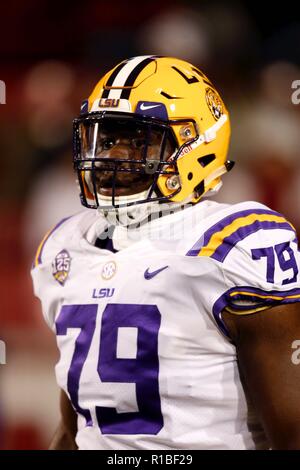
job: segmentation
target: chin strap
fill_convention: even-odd
[[[235,163],[236,162],[230,161],[229,160],[225,162],[225,164],[218,168],[206,178],[204,180],[204,187],[206,187],[214,180],[221,177],[224,174],[230,171],[233,167]],[[222,181],[219,181],[215,186],[207,191],[204,196],[207,197],[215,195],[220,189],[222,186]]]
[[[218,178],[229,171],[230,171],[233,166],[232,164],[229,169],[229,164],[227,161],[225,164],[218,168],[208,176],[204,180],[204,184],[206,188],[213,180]],[[234,162],[229,162],[232,163]]]

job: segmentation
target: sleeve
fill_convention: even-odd
[[[223,273],[224,283],[224,291],[213,304],[213,315],[223,333],[227,333],[221,314],[224,309],[234,314],[242,315],[256,313],[276,305],[300,301],[300,278],[299,274],[300,258],[296,233],[292,224],[286,220],[284,216],[260,205],[257,209],[254,208],[233,213],[218,222],[204,234],[203,243],[197,256],[207,256],[215,260],[219,265]]]
[[[34,295],[41,301],[43,315],[48,326],[53,330],[55,325],[55,316],[57,308],[57,303],[60,296],[58,293],[59,284],[62,284],[57,276],[58,273],[61,277],[64,273],[61,269],[59,273],[54,269],[54,265],[56,258],[63,254],[67,250],[61,250],[61,245],[57,239],[56,235],[60,228],[70,217],[63,219],[53,228],[47,232],[39,245],[33,261],[31,273],[33,284]]]

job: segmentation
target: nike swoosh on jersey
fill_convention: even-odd
[[[161,268],[152,272],[149,272],[149,268],[148,267],[144,274],[145,279],[149,280],[150,279],[151,279],[161,272],[162,271],[169,267],[170,266],[165,266]]]
[[[156,105],[145,105],[143,102],[140,106],[141,111],[142,110],[146,110],[161,106],[160,104]]]

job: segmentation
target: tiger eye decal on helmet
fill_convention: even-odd
[[[211,88],[206,88],[206,98],[207,104],[214,118],[217,120],[220,118],[223,113],[223,106],[222,101],[216,91],[215,91]]]
[[[77,171],[81,189],[81,197],[83,205],[94,208],[99,206],[103,193],[110,195],[106,197],[107,209],[146,203],[154,201],[184,203],[188,201],[195,203],[204,195],[219,188],[221,184],[221,176],[232,168],[227,156],[230,134],[229,114],[220,96],[204,73],[193,65],[177,58],[153,56],[139,56],[124,61],[101,78],[88,99],[88,109],[84,106],[85,113],[74,121],[74,166]],[[124,194],[130,195],[130,201],[123,199]]]

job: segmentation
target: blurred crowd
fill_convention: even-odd
[[[53,336],[44,324],[38,302],[33,297],[29,270],[35,251],[44,233],[63,217],[81,210],[75,178],[72,169],[72,119],[79,114],[80,104],[103,73],[123,58],[143,54],[153,54],[177,56],[193,63],[205,72],[215,84],[231,113],[232,139],[229,158],[238,162],[230,175],[224,177],[224,186],[216,199],[225,202],[257,200],[286,215],[299,231],[300,223],[300,106],[292,103],[292,82],[300,78],[300,20],[294,17],[273,15],[273,21],[264,21],[249,2],[227,1],[165,1],[114,3],[91,0],[70,3],[30,0],[25,4],[20,1],[2,7],[3,26],[0,39],[1,68],[0,77],[6,84],[6,104],[0,104],[0,297],[0,338],[7,343],[7,365],[0,365],[0,448],[12,449],[45,448],[58,421],[58,394],[54,377],[54,365],[57,359]]]

